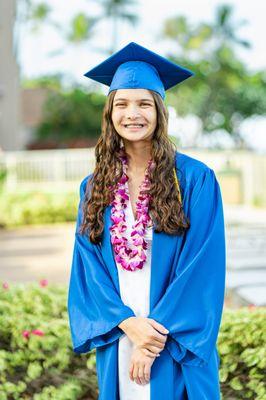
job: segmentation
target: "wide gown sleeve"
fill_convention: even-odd
[[[175,274],[163,296],[150,313],[148,317],[156,320],[164,325],[170,331],[165,345],[172,357],[181,364],[200,366],[206,365],[216,344],[223,307],[225,284],[225,241],[223,211],[220,189],[213,171],[208,168],[200,176],[187,195],[189,200],[186,212],[190,220],[191,225],[183,239],[181,250],[174,261]]]
[[[94,348],[107,345],[118,339],[124,333],[118,326],[124,319],[135,316],[134,311],[123,303],[120,296],[116,290],[107,268],[102,258],[99,245],[92,244],[85,235],[81,235],[78,231],[81,222],[82,214],[82,202],[84,197],[87,178],[81,183],[80,190],[80,199],[77,222],[69,287],[68,294],[68,312],[73,348],[76,353],[86,353]]]

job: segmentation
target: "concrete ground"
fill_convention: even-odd
[[[67,283],[69,278],[73,247],[75,224],[68,223],[66,224],[58,224],[38,226],[29,226],[5,230],[0,230],[0,281],[13,282],[24,282],[37,281],[45,277],[50,283]]]
[[[59,283],[68,284],[72,258],[75,224],[69,223],[38,226],[30,226],[6,230],[0,230],[0,282],[19,282],[24,283],[45,278],[51,283]],[[239,299],[240,304],[266,305],[266,210],[258,210],[245,207],[225,207],[226,232],[227,244],[227,268],[226,285],[228,290]]]

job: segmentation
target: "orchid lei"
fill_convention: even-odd
[[[140,190],[136,205],[136,219],[132,227],[132,231],[130,235],[131,240],[128,240],[123,234],[127,228],[125,218],[125,214],[124,210],[128,207],[129,199],[127,168],[128,167],[126,153],[119,155],[122,162],[123,173],[114,190],[114,196],[112,201],[111,218],[113,223],[110,228],[111,236],[111,243],[112,243],[115,255],[115,261],[124,269],[128,271],[134,271],[137,269],[142,269],[147,257],[146,255],[147,243],[144,237],[147,227],[152,226],[152,221],[148,213],[151,196],[142,192],[150,188],[150,181],[149,176],[151,168],[154,165],[151,159],[146,170],[144,180],[140,186]]]

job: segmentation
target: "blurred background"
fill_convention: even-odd
[[[34,282],[41,288],[51,285],[67,286],[70,270],[80,181],[94,169],[94,148],[100,133],[101,115],[108,89],[84,77],[85,72],[128,43],[134,41],[194,71],[195,77],[167,92],[166,102],[169,112],[169,134],[181,151],[206,163],[215,170],[222,191],[226,224],[227,248],[226,309],[238,309],[247,306],[250,311],[266,305],[266,132],[265,5],[259,0],[250,2],[209,0],[180,2],[175,0],[154,1],[134,0],[79,0],[65,2],[60,0],[0,0],[0,280],[3,293],[18,285]],[[226,398],[266,398],[266,388],[252,397],[260,385],[257,380],[247,397],[236,397],[244,382],[234,376]],[[62,398],[48,395],[34,398]],[[224,383],[229,378],[223,374]]]

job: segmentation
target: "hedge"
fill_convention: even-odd
[[[13,399],[25,399],[44,400],[53,399],[57,400],[88,399],[97,399],[97,379],[95,369],[95,356],[94,352],[84,355],[78,355],[73,352],[70,340],[66,304],[66,286],[52,286],[48,288],[46,280],[41,280],[39,286],[35,284],[19,285],[11,286],[4,282],[0,290],[0,400]]]
[[[75,221],[77,213],[78,197],[78,193],[70,192],[54,193],[33,191],[24,193],[16,192],[5,192],[0,194],[0,226],[5,227],[9,227],[32,224],[40,224],[62,222]]]
[[[49,285],[44,278],[38,283],[9,285],[5,282],[1,283],[0,290],[0,400],[19,399],[48,400],[97,399],[98,394],[95,361],[95,351],[84,355],[78,355],[73,352],[70,337],[66,306],[67,298],[67,287],[58,285]],[[220,376],[222,395],[222,399],[251,399],[262,400],[266,398],[266,389],[264,381],[266,362],[266,308],[257,308],[253,306],[232,310],[225,307],[218,342],[218,348],[221,359]]]

